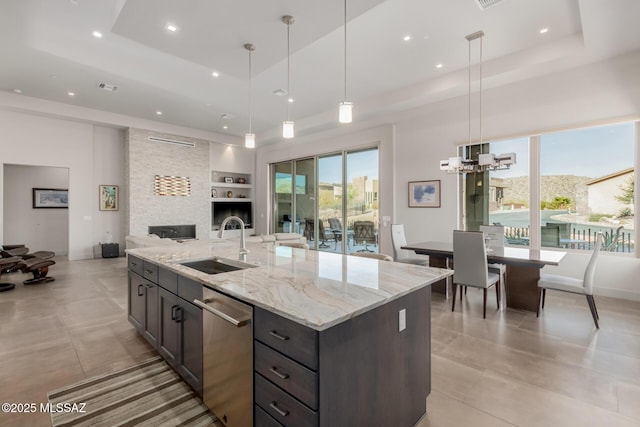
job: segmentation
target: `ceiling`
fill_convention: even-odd
[[[248,131],[249,91],[249,62],[244,43],[253,43],[253,128],[259,144],[280,140],[280,125],[287,115],[287,98],[273,93],[287,87],[287,29],[280,17],[291,14],[296,20],[291,27],[291,119],[295,121],[298,136],[337,126],[337,104],[344,99],[344,51],[343,0],[304,1],[285,0],[0,0],[0,90],[34,97],[239,137]],[[468,93],[468,44],[464,36],[483,29],[483,84],[485,89],[601,60],[640,49],[640,0],[504,0],[482,11],[475,0],[348,0],[347,49],[347,98],[355,103],[354,122],[378,121],[398,112]],[[98,88],[100,82],[119,87],[112,92]],[[473,62],[477,64],[479,49],[473,44]],[[165,29],[169,22],[178,28],[174,33]],[[102,38],[93,37],[94,30],[102,33]]]

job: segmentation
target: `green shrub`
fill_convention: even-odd
[[[596,222],[600,221],[600,219],[604,217],[608,218],[612,218],[612,215],[608,214],[598,213],[594,213],[590,215],[588,221],[591,222]]]
[[[633,210],[627,207],[620,210],[617,215],[618,218],[624,218],[633,217],[634,215]]]

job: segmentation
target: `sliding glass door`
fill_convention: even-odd
[[[355,151],[345,151],[298,160],[293,160],[272,165],[273,216],[272,231],[277,232],[296,232],[305,236],[310,248],[327,252],[348,253],[355,251],[365,252],[378,252],[378,148]]]
[[[318,157],[318,216],[322,225],[321,233],[324,241],[318,246],[318,250],[337,252],[342,252],[343,232],[343,154],[339,153]]]
[[[378,197],[378,148],[346,153],[346,183],[345,207],[347,222],[347,245],[345,254],[353,251],[364,252],[379,252],[378,241],[379,222]]]
[[[311,158],[272,164],[272,187],[273,221],[272,228],[273,232],[286,233],[290,232],[304,234],[307,219],[313,220],[315,209],[315,159]]]

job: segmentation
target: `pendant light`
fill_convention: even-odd
[[[290,105],[291,101],[290,82],[290,26],[294,23],[294,19],[291,15],[286,15],[282,17],[283,24],[284,22],[287,26],[287,119],[283,122],[282,133],[283,138],[290,139],[294,137],[294,122],[290,120]]]
[[[473,41],[479,40],[479,140],[480,152],[477,159],[467,159],[460,156],[452,157],[448,159],[440,161],[440,169],[449,173],[456,173],[460,174],[484,172],[488,170],[502,170],[509,169],[511,165],[516,163],[516,153],[505,153],[497,155],[492,153],[483,153],[483,140],[482,117],[483,113],[482,94],[483,38],[485,34],[482,30],[465,36],[468,43],[468,139],[468,146],[472,147],[472,132],[471,101],[472,90],[471,79],[472,70],[471,51],[471,45]],[[481,181],[476,185],[481,186]]]
[[[347,0],[344,0],[344,96],[343,100],[339,105],[339,123],[352,123],[352,113],[353,103],[348,101],[347,100]]]
[[[252,131],[252,63],[251,59],[252,53],[255,49],[254,45],[248,43],[244,44],[244,48],[249,51],[249,132],[245,134],[245,148],[255,148],[255,135]]]

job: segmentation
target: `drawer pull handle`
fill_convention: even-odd
[[[289,412],[289,411],[284,410],[277,407],[277,403],[274,401],[269,404],[269,405],[272,409],[276,411],[277,413],[283,417],[284,417],[288,416]]]
[[[281,379],[285,380],[289,378],[289,374],[285,374],[278,372],[277,367],[273,367],[268,370],[277,376]]]
[[[146,269],[145,272],[145,273],[150,275],[151,274],[153,273],[153,270]]]
[[[135,262],[131,262],[131,264],[130,262],[131,266],[135,267],[136,265],[137,267],[137,263]]]
[[[144,286],[143,284],[139,284],[138,286],[137,293],[138,296],[144,296],[144,293],[143,288],[144,290]]]
[[[290,338],[288,336],[284,336],[279,334],[275,331],[273,331],[273,330],[269,332],[270,335],[282,341],[286,341]]]

